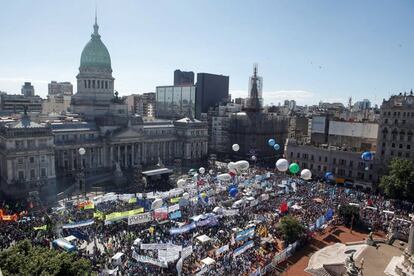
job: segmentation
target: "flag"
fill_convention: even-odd
[[[90,209],[94,209],[95,207],[93,202],[91,201],[88,202],[88,203],[84,205],[84,209],[86,210]]]
[[[281,203],[280,208],[280,212],[283,213],[288,212],[288,206],[286,202],[285,201]]]
[[[94,212],[93,217],[99,220],[104,220],[105,216],[104,213],[100,212],[102,211],[96,211],[98,212]]]
[[[329,208],[326,213],[325,216],[325,220],[328,221],[332,219],[333,217],[334,211],[330,208]]]
[[[32,228],[35,230],[47,230],[47,225],[42,225],[44,226],[34,227]]]

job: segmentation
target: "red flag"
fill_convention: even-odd
[[[286,202],[285,201],[281,203],[280,208],[280,212],[283,213],[287,212],[288,210],[288,206]]]
[[[368,199],[367,204],[368,206],[372,206],[373,204],[371,199]]]
[[[229,173],[233,178],[236,174],[234,172],[230,171],[229,170]]]
[[[4,210],[0,209],[0,221],[3,215],[3,211]]]

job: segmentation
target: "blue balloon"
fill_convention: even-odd
[[[275,139],[269,139],[268,141],[268,145],[272,147],[276,144],[276,143]]]
[[[235,197],[236,196],[238,192],[237,188],[233,187],[235,188],[230,189],[229,194],[231,197]]]
[[[276,144],[273,146],[276,151],[278,151],[280,149],[280,145],[278,144]]]
[[[370,152],[364,152],[363,154],[362,152],[361,158],[362,160],[367,161],[371,161],[373,158],[373,154]]]
[[[333,180],[334,178],[334,176],[332,172],[326,172],[325,175],[325,179],[328,180]]]

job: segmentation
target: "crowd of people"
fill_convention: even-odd
[[[28,239],[38,246],[51,246],[54,240],[64,237],[73,236],[78,239],[70,241],[77,247],[76,254],[91,261],[94,270],[103,275],[178,275],[248,275],[272,261],[275,255],[283,249],[281,232],[276,227],[281,217],[287,214],[295,218],[311,231],[318,231],[314,226],[316,220],[330,209],[336,214],[340,206],[352,204],[359,207],[361,220],[374,231],[387,231],[391,225],[402,233],[407,233],[410,219],[409,214],[413,212],[414,205],[408,202],[388,200],[379,195],[338,186],[321,181],[305,181],[297,177],[270,169],[251,168],[232,176],[232,180],[219,180],[216,173],[207,173],[183,176],[186,184],[174,189],[173,195],[167,192],[159,193],[124,195],[111,194],[85,200],[89,208],[76,200],[63,203],[59,208],[31,211],[22,206],[17,209],[3,207],[3,214],[27,211],[16,221],[0,221],[0,250],[4,250],[21,240]],[[167,212],[167,214],[137,223],[131,223],[128,217],[123,216],[121,212],[142,209],[131,216],[141,213]],[[160,249],[148,248],[143,245],[161,245]],[[122,255],[119,262],[112,257],[118,252]],[[341,223],[340,218],[334,215],[333,223]],[[280,210],[284,203],[289,207],[287,212]],[[232,187],[237,189],[236,195],[228,192]],[[154,202],[161,199],[162,204],[154,207]],[[168,210],[174,206],[173,218]],[[114,214],[115,219],[107,219],[109,214]]]

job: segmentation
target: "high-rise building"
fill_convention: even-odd
[[[201,117],[201,113],[207,113],[210,108],[216,106],[229,100],[229,76],[218,75],[206,73],[197,73],[196,94],[196,117],[199,118]]]
[[[156,86],[156,117],[160,118],[169,119],[178,119],[184,117],[195,117],[196,104],[196,88],[193,84],[189,86]]]
[[[62,82],[50,81],[52,82],[48,84],[48,95],[63,95],[72,96],[73,94],[73,85],[69,82]]]
[[[128,106],[128,110],[133,114],[137,114],[141,116],[151,117],[155,117],[156,113],[156,93],[152,92],[148,92],[150,93],[144,93],[141,95],[136,94],[130,95],[126,97],[126,102]]]
[[[380,109],[380,116],[378,132],[377,160],[381,163],[380,167],[385,168],[390,160],[394,158],[402,158],[414,160],[414,141],[413,137],[414,133],[414,96],[412,90],[411,93],[407,94],[392,95],[388,101],[384,99]]]
[[[5,115],[9,115],[21,113],[27,108],[27,112],[42,112],[42,99],[38,96],[13,95],[8,94],[4,93],[0,93],[0,110],[1,114]]]
[[[32,82],[25,82],[21,89],[22,96],[23,95],[27,97],[30,97],[35,95],[34,88],[34,86],[30,83]]]
[[[190,85],[194,85],[194,72],[190,71],[182,71],[177,69],[177,70],[174,71],[174,86],[186,85],[186,86]]]

